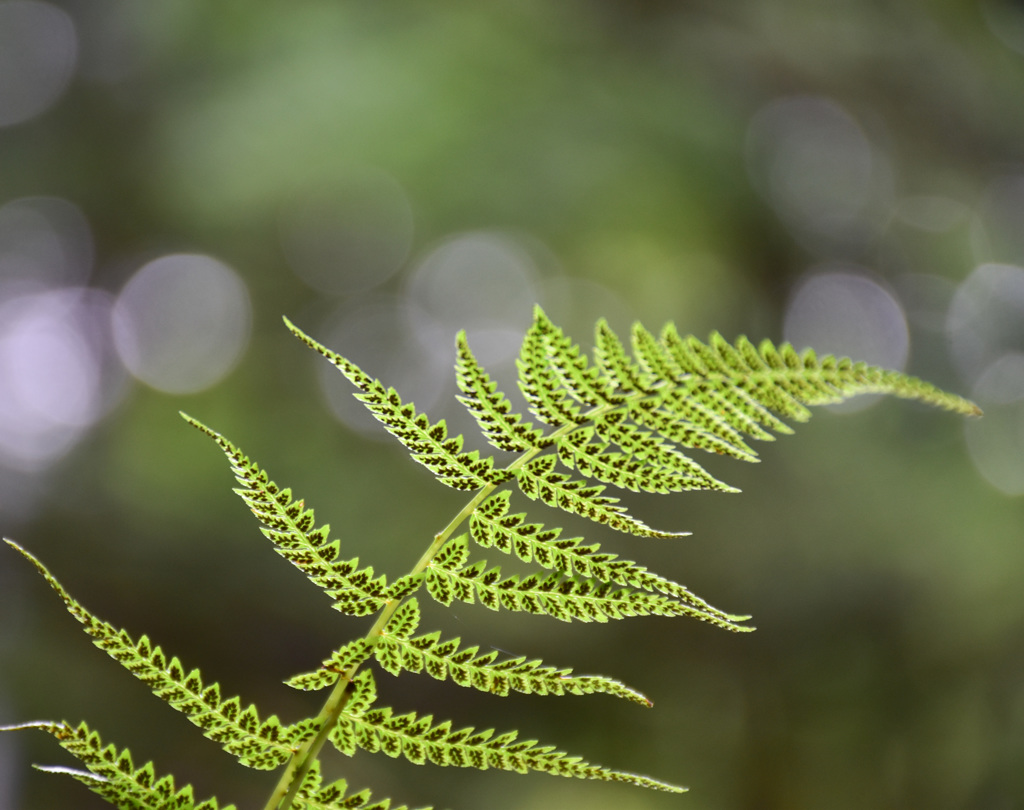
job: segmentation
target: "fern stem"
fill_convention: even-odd
[[[348,686],[362,665],[355,664],[342,674],[315,720],[316,734],[300,747],[289,761],[264,809],[269,810],[289,810],[307,773],[315,762],[348,701]],[[492,484],[482,488],[473,497],[434,538],[430,545],[408,574],[414,576],[424,571],[438,552],[463,523],[472,515],[476,508],[494,492],[498,485]],[[375,645],[391,618],[407,597],[387,601],[365,638],[370,645]],[[521,455],[505,469],[514,473],[544,450],[543,446],[535,446]],[[612,409],[612,405],[600,405],[583,415],[584,421],[589,421]],[[577,428],[579,424],[566,424],[554,431],[548,438],[557,439]]]
[[[315,720],[317,733],[295,752],[278,782],[273,793],[265,806],[265,810],[289,810],[303,781],[322,749],[348,701],[347,687],[359,670],[360,664],[351,667],[341,676]],[[434,539],[430,545],[408,574],[413,576],[425,570],[435,555],[456,530],[495,489],[497,485],[491,485],[480,490]],[[369,644],[374,645],[395,612],[405,600],[405,597],[388,601],[365,637]]]

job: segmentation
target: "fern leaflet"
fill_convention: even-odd
[[[416,599],[410,599],[394,615],[374,648],[374,654],[383,668],[395,676],[404,671],[425,672],[439,681],[449,678],[459,685],[503,696],[514,690],[525,694],[554,695],[572,694],[579,695],[602,693],[624,698],[648,707],[652,704],[645,696],[617,681],[599,676],[574,676],[570,669],[555,669],[538,660],[527,661],[526,657],[515,657],[496,662],[497,650],[481,654],[478,646],[462,648],[459,637],[442,642],[438,632],[412,637],[419,624],[419,609]]]
[[[613,583],[562,575],[557,571],[548,575],[534,574],[524,577],[515,575],[502,579],[499,567],[488,568],[484,560],[465,566],[468,555],[467,535],[462,535],[450,541],[445,549],[446,557],[440,561],[440,555],[428,566],[426,580],[427,590],[435,600],[447,606],[455,600],[471,604],[477,602],[495,611],[502,609],[550,616],[563,621],[605,622],[611,619],[650,615],[669,616],[690,616],[726,629],[737,630],[743,629],[717,611],[710,610],[658,593],[618,587]]]
[[[543,567],[564,573],[666,594],[726,622],[741,622],[751,617],[725,613],[713,607],[681,585],[652,573],[635,563],[620,559],[614,554],[599,554],[599,544],[582,545],[582,538],[560,539],[561,529],[546,530],[542,525],[525,523],[525,513],[509,515],[510,493],[502,490],[474,510],[470,523],[472,538],[483,548],[493,547],[508,554],[513,553],[525,562],[535,561]],[[753,629],[733,625],[730,629],[741,630]]]
[[[326,524],[316,528],[313,509],[305,509],[304,500],[294,501],[290,489],[281,489],[236,447],[222,436],[183,412],[182,418],[218,443],[230,461],[234,474],[241,487],[234,490],[248,506],[263,526],[262,533],[273,542],[277,552],[305,573],[308,578],[335,600],[335,608],[350,615],[363,616],[377,612],[388,601],[386,577],[374,577],[373,567],[358,569],[358,558],[346,561],[338,561],[339,541],[329,541],[330,526]]]
[[[653,529],[629,515],[619,503],[619,499],[601,494],[605,488],[600,485],[588,485],[585,481],[574,479],[563,473],[556,471],[556,456],[545,455],[534,458],[516,471],[519,488],[528,497],[626,533],[655,538],[674,538],[686,535],[682,533],[665,532]]]
[[[234,805],[220,806],[214,797],[199,803],[194,802],[191,784],[177,791],[172,776],[157,778],[151,761],[136,770],[128,749],[118,750],[112,745],[104,746],[98,734],[82,723],[75,728],[64,722],[36,722],[0,728],[4,730],[39,729],[52,735],[60,745],[86,766],[87,772],[53,766],[36,766],[39,770],[71,776],[121,810],[236,810]]]
[[[519,415],[511,413],[511,404],[506,396],[497,390],[497,386],[478,362],[470,349],[464,330],[457,335],[457,359],[456,368],[458,385],[464,395],[457,398],[473,415],[487,440],[498,449],[514,452],[526,452],[538,446],[541,439],[541,432],[528,423],[524,423]]]
[[[304,779],[297,793],[293,806],[301,810],[338,810],[350,808],[361,810],[409,810],[405,805],[393,808],[389,799],[371,803],[372,799],[369,789],[349,795],[347,780],[340,779],[327,785],[322,785],[319,762],[315,762]],[[432,810],[432,808],[426,807],[418,810]]]
[[[384,426],[409,449],[414,459],[432,471],[442,483],[459,490],[474,490],[486,486],[499,484],[512,477],[509,473],[494,469],[492,458],[480,456],[477,451],[461,452],[462,436],[449,438],[444,420],[432,424],[424,414],[417,414],[413,405],[404,403],[393,388],[386,389],[381,382],[370,377],[353,363],[304,334],[286,319],[286,324],[301,340],[324,356],[362,391],[357,397]]]
[[[392,757],[401,756],[416,764],[432,763],[445,766],[471,767],[483,770],[496,769],[526,773],[533,770],[562,776],[620,782],[671,792],[683,792],[685,788],[634,774],[606,769],[532,740],[518,741],[518,732],[512,731],[494,737],[494,730],[479,731],[471,727],[453,730],[450,720],[435,724],[431,715],[419,716],[413,712],[396,716],[389,707],[371,708],[376,698],[376,687],[371,672],[363,671],[353,683],[356,695],[345,709],[330,736],[331,741],[340,752],[352,756],[357,749],[373,752],[380,751]]]
[[[219,743],[224,750],[237,757],[241,764],[257,769],[274,769],[289,759],[300,742],[310,734],[308,721],[285,728],[274,715],[261,722],[255,705],[242,708],[239,698],[221,699],[218,684],[204,686],[198,669],[187,671],[177,657],[168,657],[144,635],[137,640],[87,611],[35,557],[11,541],[5,541],[30,561],[62,599],[69,612],[80,622],[95,644],[150,688],[157,696],[185,715],[209,738]]]

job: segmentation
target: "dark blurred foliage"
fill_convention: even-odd
[[[991,416],[973,423],[892,400],[852,413],[822,411],[750,465],[711,459],[710,470],[745,492],[626,498],[651,525],[694,532],[686,541],[641,543],[538,512],[690,586],[721,608],[754,613],[758,633],[738,637],[684,620],[646,619],[592,626],[496,615],[472,606],[429,613],[448,634],[630,682],[656,702],[651,712],[603,698],[491,698],[425,679],[380,677],[383,700],[483,727],[518,728],[599,762],[689,784],[686,798],[539,777],[419,768],[380,757],[328,758],[332,770],[401,802],[468,808],[978,808],[1024,807],[1024,550],[1020,530],[1024,391],[1024,11],[1009,0],[975,2],[753,2],[241,3],[237,2],[0,2],[0,255],[0,449],[0,530],[40,556],[90,610],[154,639],[220,684],[288,720],[317,711],[318,699],[280,686],[365,627],[338,614],[263,542],[217,449],[176,417],[181,408],[226,434],[329,521],[350,555],[400,575],[464,501],[371,431],[323,389],[321,364],[281,327],[284,314],[460,430],[473,427],[452,406],[452,337],[465,325],[511,389],[510,361],[535,301],[585,345],[600,315],[619,329],[674,320],[681,332],[811,340],[827,351],[881,351],[912,372],[980,400]],[[85,718],[110,741],[241,808],[261,807],[274,777],[242,769],[91,645],[46,586],[13,551],[0,552],[0,722]],[[155,259],[199,255],[216,258],[216,290],[139,293],[138,319],[170,318],[199,343],[181,385],[125,375],[105,326],[89,365],[71,366],[56,327],[23,334],[57,341],[38,378],[18,377],[18,331],[37,296],[87,286],[107,310]],[[0,736],[0,808],[105,807],[70,779],[31,772],[29,762],[69,762],[50,739],[31,733]],[[61,375],[91,369],[105,405],[75,430],[46,423],[23,390],[60,392]],[[41,256],[47,238],[69,248],[78,233],[80,275],[41,283],[10,256]],[[201,364],[233,339],[239,344],[212,371]]]

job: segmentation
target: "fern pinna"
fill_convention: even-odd
[[[215,441],[228,457],[243,498],[278,553],[297,567],[347,615],[376,617],[367,633],[330,653],[318,670],[293,676],[287,684],[301,690],[331,690],[319,714],[288,725],[230,697],[144,636],[136,637],[96,617],[75,600],[35,557],[9,540],[40,572],[95,642],[246,767],[282,770],[265,810],[388,809],[390,799],[374,800],[367,791],[350,793],[344,779],[323,786],[318,755],[327,742],[346,755],[360,749],[435,765],[541,772],[681,792],[684,788],[644,776],[598,766],[514,732],[458,728],[429,714],[402,713],[378,704],[373,662],[390,674],[419,673],[492,694],[578,695],[603,693],[650,707],[648,698],[621,682],[522,657],[507,657],[422,628],[419,599],[482,604],[485,608],[547,615],[563,621],[606,621],[633,616],[689,616],[731,631],[748,631],[747,618],[717,609],[682,585],[588,542],[526,518],[523,497],[638,537],[672,538],[682,534],[654,529],[630,514],[606,487],[658,493],[703,490],[736,491],[707,472],[692,456],[693,449],[755,462],[751,439],[767,440],[809,417],[808,406],[835,403],[859,393],[889,393],[965,414],[979,414],[976,405],[904,374],[764,341],[756,347],[743,336],[731,344],[714,332],[706,344],[666,326],[658,336],[634,325],[630,353],[604,321],[597,323],[593,362],[538,308],[518,358],[519,384],[537,425],[520,415],[475,358],[464,333],[457,337],[458,398],[472,414],[490,445],[515,455],[506,465],[463,447],[462,436],[450,437],[444,421],[433,422],[396,392],[286,321],[291,332],[337,367],[357,389],[356,398],[443,484],[472,494],[464,508],[436,535],[407,574],[393,581],[343,554],[327,525],[317,525],[314,513],[222,436],[184,413],[185,420]],[[61,767],[43,769],[71,775],[119,808],[215,810],[216,798],[197,803],[189,786],[176,790],[171,776],[157,777],[151,762],[137,769],[129,753],[106,745],[84,724],[37,722],[7,728],[45,730],[86,767],[84,771]],[[512,555],[537,568],[528,575],[504,575],[500,566],[472,556],[476,548]]]

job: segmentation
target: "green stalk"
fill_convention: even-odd
[[[359,670],[359,664],[353,666],[341,676],[315,720],[318,732],[300,747],[292,757],[263,810],[289,810],[303,780],[322,749],[348,701],[347,687]],[[489,485],[478,492],[441,532],[436,535],[430,545],[408,574],[413,575],[423,572],[438,551],[464,521],[471,515],[478,505],[496,489],[496,485]],[[370,646],[375,645],[391,617],[404,601],[405,597],[391,600],[385,605],[374,624],[365,637]]]
[[[348,701],[348,686],[361,666],[356,663],[341,676],[315,719],[317,733],[300,747],[289,761],[263,810],[289,810],[306,775],[319,755]],[[494,492],[498,485],[492,484],[482,488],[435,538],[408,574],[413,576],[425,570],[438,551],[484,500]],[[388,622],[407,597],[389,600],[364,638],[370,647],[376,644]],[[525,452],[505,469],[514,473],[542,451],[538,445]],[[556,439],[578,428],[579,424],[570,423],[553,432],[548,439]],[[604,404],[593,409],[582,417],[586,422],[612,408]]]

